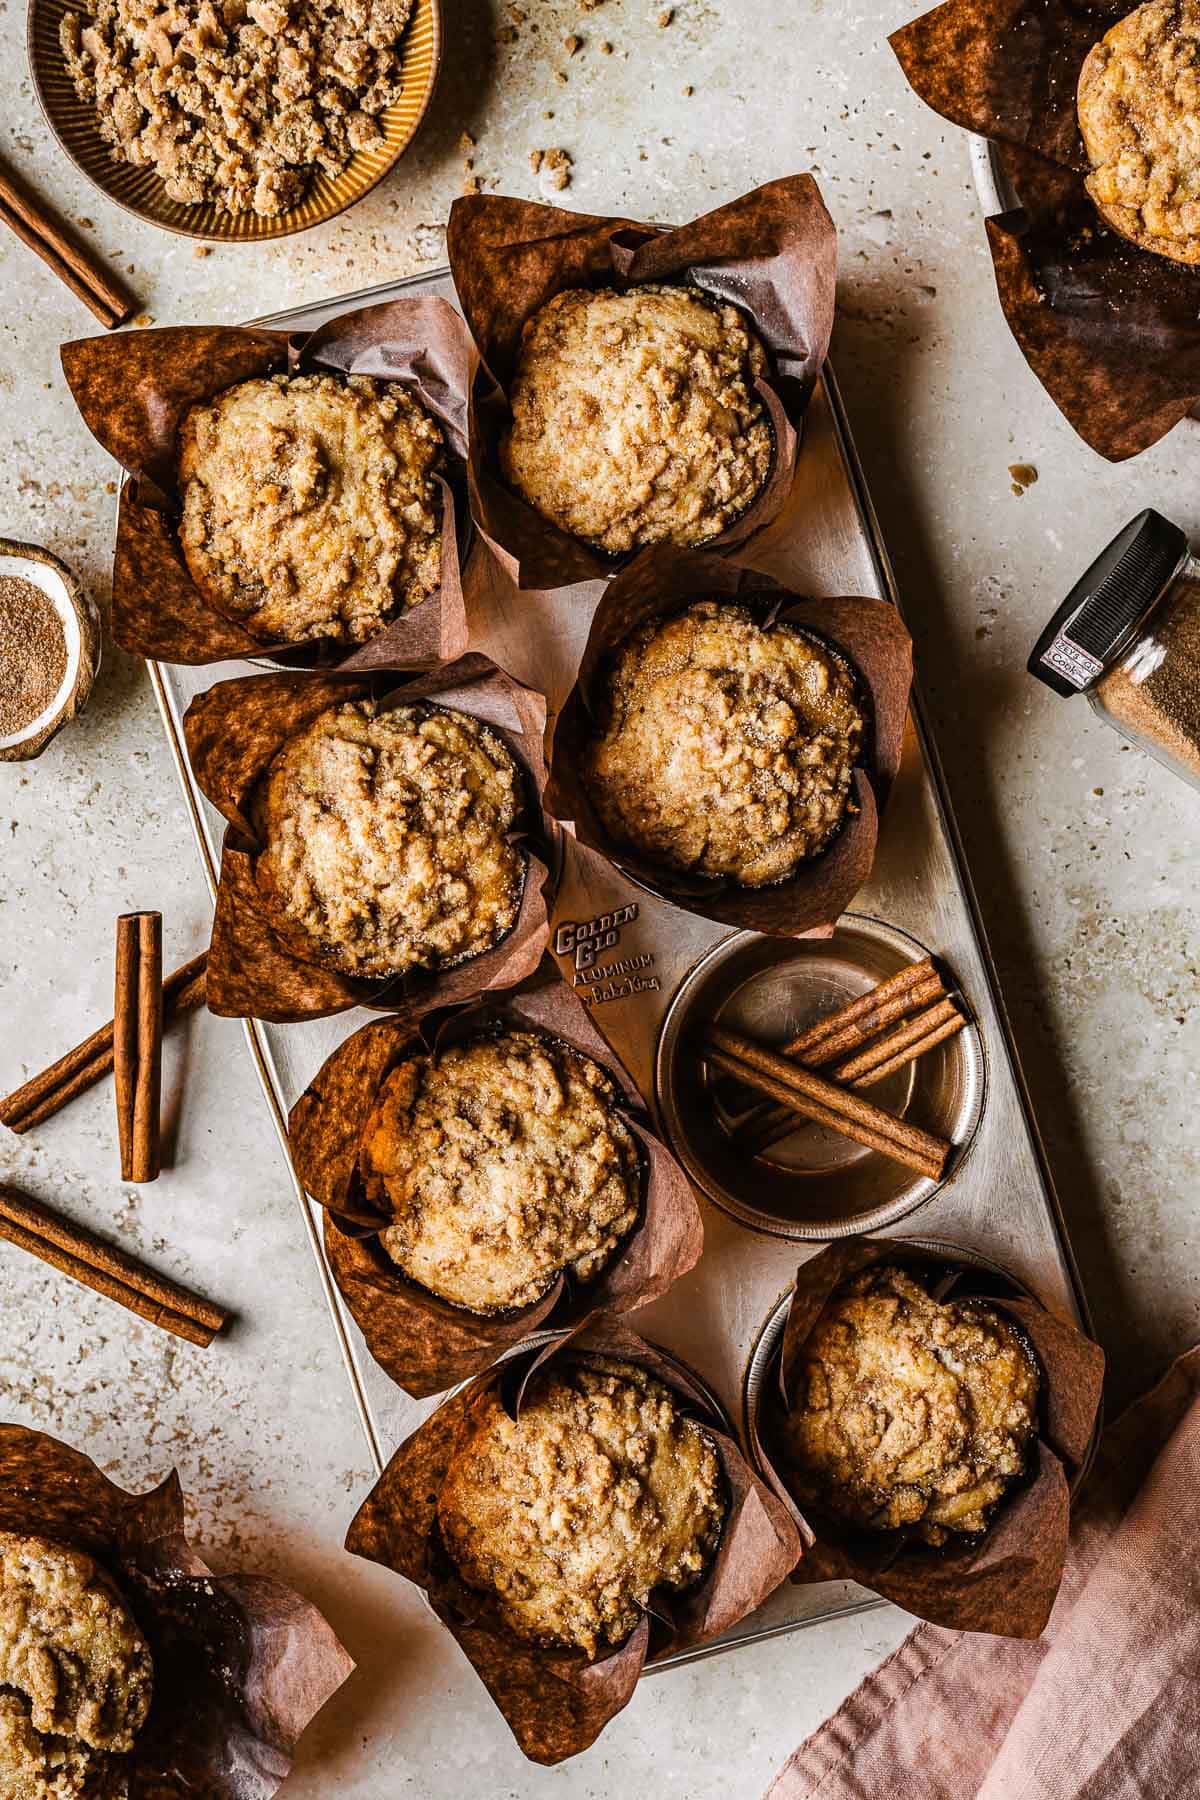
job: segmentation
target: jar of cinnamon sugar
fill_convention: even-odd
[[[1085,692],[1095,711],[1126,738],[1141,747],[1194,786],[1200,787],[1200,567],[1181,528],[1149,508],[1135,518],[1117,535],[1075,585],[1037,641],[1028,664],[1029,671],[1063,697]]]

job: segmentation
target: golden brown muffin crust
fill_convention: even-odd
[[[397,383],[313,374],[263,378],[238,384],[189,409],[180,432],[180,467],[183,502],[179,539],[192,577],[206,599],[264,642],[299,643],[317,639],[355,645],[376,636],[393,619],[437,590],[441,576],[441,498],[435,478],[445,462],[441,428],[414,397]]]
[[[939,1303],[899,1267],[879,1266],[862,1272],[831,1297],[806,1341],[793,1383],[793,1402],[778,1427],[791,1487],[797,1498],[861,1528],[883,1531],[911,1525],[928,1544],[942,1544],[950,1533],[981,1533],[1006,1490],[1024,1473],[1037,1426],[1039,1372],[1024,1339],[1002,1314],[977,1301]]]
[[[788,625],[759,626],[745,606],[701,600],[669,620],[647,621],[620,647],[606,681],[603,733],[587,752],[584,777],[598,814],[612,837],[668,868],[758,886],[779,882],[826,847],[842,821],[850,797],[853,766],[862,753],[865,725],[853,672],[832,650]]]
[[[727,1508],[719,1462],[707,1433],[684,1413],[668,1388],[643,1370],[616,1359],[598,1359],[537,1372],[530,1380],[518,1423],[511,1421],[494,1389],[478,1404],[467,1441],[455,1453],[438,1501],[437,1518],[442,1542],[465,1582],[495,1598],[507,1628],[526,1641],[579,1648],[591,1659],[628,1638],[655,1588],[688,1589],[701,1579],[715,1550]]]
[[[524,800],[520,771],[501,737],[477,720],[452,709],[417,703],[383,709],[363,699],[330,708],[284,745],[273,761],[255,801],[255,824],[265,845],[257,860],[256,877],[271,902],[312,941],[321,961],[352,976],[387,977],[420,967],[442,967],[483,953],[501,941],[517,920],[525,871],[525,855],[510,839]]]
[[[109,1756],[130,1751],[149,1711],[154,1673],[148,1645],[112,1582],[89,1556],[43,1539],[0,1533],[0,1775],[6,1800],[68,1800],[116,1792]]]
[[[510,1030],[450,1047],[435,1059],[425,1054],[407,1059],[388,1074],[364,1134],[361,1163],[367,1195],[396,1220],[379,1238],[386,1252],[414,1282],[454,1304],[480,1314],[524,1307],[536,1302],[563,1270],[584,1284],[597,1276],[638,1221],[641,1162],[635,1140],[615,1110],[620,1091],[602,1067],[570,1046],[529,1031]]]
[[[1120,234],[1153,253],[1191,265],[1200,264],[1200,0],[1151,0],[1117,21],[1085,59],[1078,87],[1078,117],[1092,171],[1085,184],[1099,212]]]
[[[661,541],[694,546],[720,535],[753,503],[768,479],[774,451],[773,429],[754,382],[767,368],[766,352],[737,309],[690,288],[647,284],[627,290],[572,290],[556,295],[525,324],[510,393],[512,421],[499,449],[504,478],[558,527],[610,554],[622,553]]]

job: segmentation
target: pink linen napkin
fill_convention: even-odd
[[[1045,1634],[1031,1642],[949,1631],[923,1623],[794,1755],[776,1778],[764,1800],[959,1800],[1195,1800],[1200,1794],[1200,1345],[1179,1359],[1159,1385],[1108,1428],[1076,1509],[1064,1582]]]

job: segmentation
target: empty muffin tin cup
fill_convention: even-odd
[[[985,1096],[985,1060],[981,1035],[970,1013],[964,1029],[863,1092],[873,1104],[949,1141],[953,1149],[942,1181],[935,1181],[825,1128],[802,1121],[788,1137],[757,1155],[748,1154],[732,1133],[759,1096],[707,1067],[700,1033],[714,1022],[768,1046],[780,1046],[819,1019],[930,953],[906,933],[864,916],[845,914],[829,938],[787,940],[742,931],[720,942],[693,968],[679,988],[664,1021],[656,1058],[656,1095],[662,1123],[673,1150],[697,1186],[721,1209],[750,1228],[795,1240],[825,1240],[878,1230],[903,1218],[932,1196],[960,1167],[979,1123]]]
[[[747,1362],[742,1385],[742,1441],[754,1470],[769,1481],[773,1466],[770,1447],[770,1420],[772,1403],[778,1396],[779,1361],[793,1290],[790,1286],[776,1301],[760,1327]],[[1038,1300],[1033,1290],[998,1263],[979,1252],[940,1240],[897,1237],[894,1241],[898,1263],[925,1251],[980,1271],[980,1292]],[[1103,1422],[1103,1406],[1099,1410],[1087,1452],[1071,1481],[1072,1493],[1081,1485],[1093,1461]]]

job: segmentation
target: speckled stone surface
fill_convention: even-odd
[[[965,144],[908,94],[884,39],[913,10],[901,0],[723,0],[605,0],[589,9],[559,0],[446,0],[447,63],[434,114],[392,177],[351,214],[298,240],[196,256],[192,244],[138,225],[93,192],[54,149],[25,76],[22,10],[10,0],[2,15],[9,72],[0,153],[39,185],[120,270],[156,323],[233,320],[435,266],[447,207],[472,172],[486,188],[536,195],[530,151],[562,147],[574,160],[565,204],[681,219],[783,172],[813,170],[842,232],[837,367],[917,643],[921,675],[1023,1055],[1119,1400],[1137,1390],[1196,1332],[1200,1288],[1200,1045],[1195,894],[1200,797],[1114,736],[1080,702],[1060,703],[1022,671],[1033,629],[1113,527],[1150,502],[1200,536],[1200,425],[1186,425],[1133,464],[1109,468],[1075,439],[1025,368],[998,314]],[[178,1467],[195,1505],[194,1536],[216,1564],[284,1572],[322,1604],[363,1666],[307,1737],[288,1795],[356,1800],[660,1793],[700,1800],[757,1795],[792,1748],[903,1635],[907,1621],[885,1609],[651,1678],[591,1753],[553,1772],[526,1766],[460,1656],[402,1582],[343,1556],[339,1537],[371,1476],[282,1164],[237,1025],[203,1016],[172,1041],[167,1070],[172,1165],[151,1188],[120,1185],[107,1088],[24,1140],[0,1132],[0,1175],[98,1224],[239,1313],[229,1339],[208,1353],[177,1344],[0,1245],[0,1372],[4,1415],[66,1436],[131,1487]],[[35,764],[0,768],[0,1087],[14,1086],[110,1011],[112,919],[129,906],[161,907],[171,963],[203,943],[209,907],[149,688],[139,666],[110,648],[89,709]],[[21,246],[2,240],[0,534],[45,542],[106,598],[113,488],[106,460],[79,426],[57,366],[57,347],[92,321]],[[1031,463],[1039,479],[1018,497],[1007,469]]]

